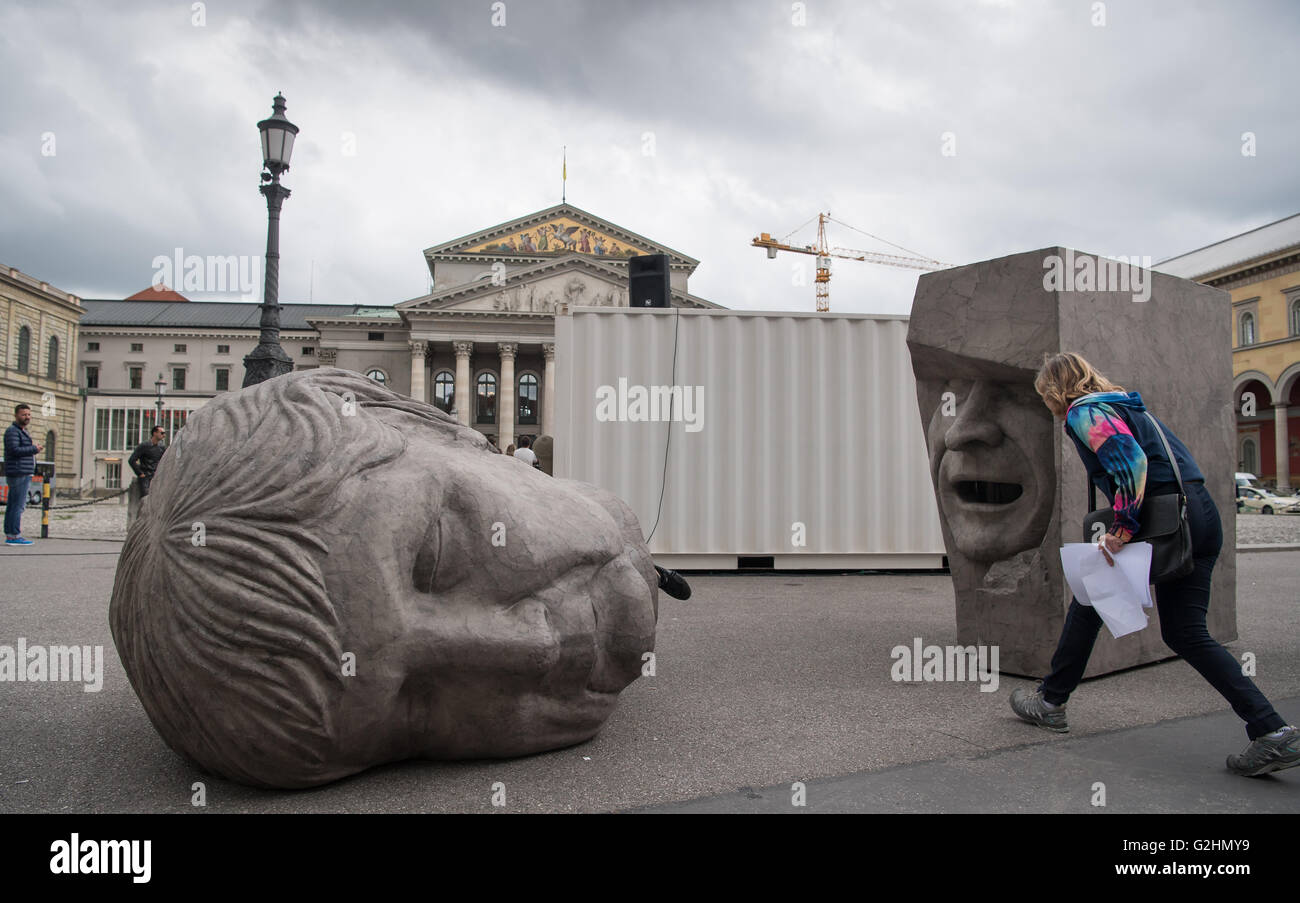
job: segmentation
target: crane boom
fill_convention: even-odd
[[[834,257],[910,269],[929,271],[946,268],[951,265],[927,258],[888,254],[837,247],[833,249],[828,246],[825,231],[825,223],[831,219],[830,215],[818,213],[818,240],[816,245],[794,246],[773,238],[770,233],[762,233],[751,241],[752,246],[766,248],[768,259],[774,259],[779,251],[784,251],[809,255],[817,257],[816,272],[816,286],[817,310],[821,312],[829,311],[830,258]]]

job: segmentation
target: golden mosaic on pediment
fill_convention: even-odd
[[[457,253],[554,256],[571,253],[579,253],[599,257],[625,258],[651,252],[646,249],[633,247],[569,217],[562,216],[463,250]]]

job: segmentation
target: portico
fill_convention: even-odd
[[[424,252],[432,283],[430,293],[386,308],[359,308],[354,314],[310,321],[321,332],[319,363],[355,370],[456,416],[461,423],[479,430],[503,450],[523,436],[553,435],[555,412],[555,317],[564,306],[627,306],[627,259],[634,255],[660,253],[669,255],[671,303],[678,307],[713,308],[720,306],[689,294],[686,281],[698,265],[696,260],[571,206],[563,204],[428,249]]]

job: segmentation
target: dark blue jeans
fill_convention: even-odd
[[[1251,680],[1242,673],[1241,663],[1209,635],[1206,624],[1210,595],[1211,575],[1223,541],[1220,513],[1202,482],[1187,483],[1189,521],[1195,566],[1193,572],[1180,580],[1156,585],[1155,593],[1162,638],[1166,645],[1195,669],[1229,702],[1237,715],[1245,721],[1248,735],[1251,740],[1287,725]],[[1093,608],[1072,600],[1049,674],[1042,683],[1043,698],[1049,703],[1064,704],[1081,680],[1102,622]]]
[[[32,480],[32,474],[17,476],[5,476],[8,489],[8,497],[4,520],[4,531],[6,539],[16,537],[21,534],[21,517],[27,503],[28,490]]]

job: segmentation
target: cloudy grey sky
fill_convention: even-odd
[[[783,235],[823,210],[852,226],[946,262],[963,263],[1056,244],[1113,255],[1171,256],[1300,211],[1300,107],[1293,50],[1300,35],[1300,5],[1293,2],[1108,1],[898,2],[657,2],[520,0],[457,2],[231,2],[30,2],[8,0],[0,9],[0,261],[84,297],[124,297],[150,284],[158,255],[261,255],[265,241],[265,204],[257,189],[261,157],[255,125],[281,90],[299,133],[282,227],[281,300],[389,305],[424,293],[429,283],[421,249],[558,203],[561,148],[568,145],[569,202],[700,260],[690,290],[728,307],[811,310],[811,258],[782,254],[774,261],[748,243],[761,230]],[[837,260],[830,294],[835,311],[900,313],[909,310],[917,272]],[[888,252],[888,247],[835,225],[832,244]],[[1242,155],[1245,132],[1254,133],[1254,155]],[[795,285],[794,265],[808,268],[806,285]]]

